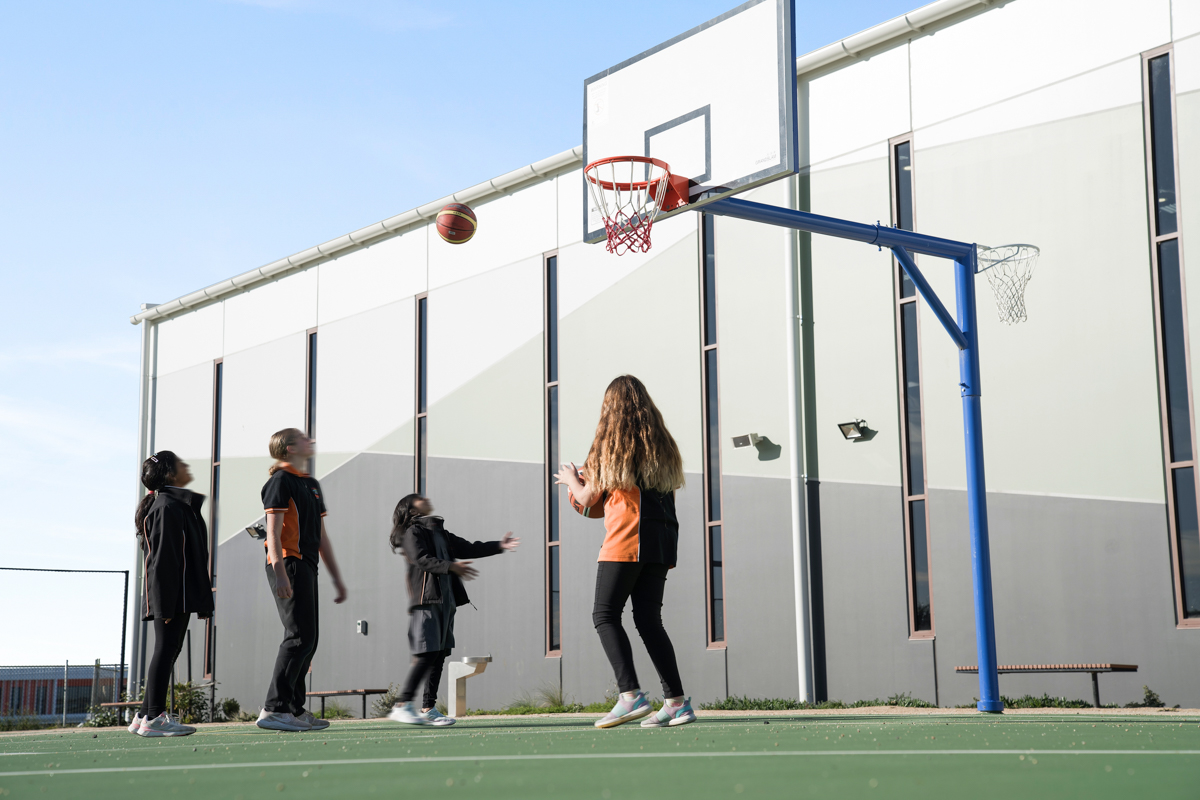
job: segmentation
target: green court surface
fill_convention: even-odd
[[[635,724],[605,731],[592,728],[590,717],[502,719],[469,718],[448,729],[415,728],[384,721],[334,723],[327,731],[296,734],[266,732],[249,725],[206,726],[189,738],[141,739],[120,729],[0,734],[0,796],[82,798],[217,798],[394,796],[420,798],[620,798],[967,797],[976,798],[1200,797],[1200,718],[1175,714],[1115,718],[1111,716],[810,716],[715,716],[673,729],[641,729]]]

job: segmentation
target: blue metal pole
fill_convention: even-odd
[[[974,245],[877,224],[871,225],[827,217],[811,213],[733,198],[724,198],[701,206],[696,209],[708,213],[753,221],[854,240],[887,248],[903,247],[910,251],[951,259],[969,258],[974,251]]]
[[[931,310],[941,323],[960,351],[969,348],[969,342],[916,265],[910,254],[902,247],[896,246],[891,249],[903,269],[927,303]]]
[[[968,257],[955,260],[955,267],[958,323],[970,346],[960,351],[960,376],[963,404],[969,525],[971,542],[980,695],[977,707],[982,712],[1003,712],[1003,704],[999,693],[986,499],[981,408],[980,368],[975,290],[976,252],[973,246]]]

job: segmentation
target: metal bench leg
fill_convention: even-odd
[[[321,698],[321,716],[323,720],[325,717],[325,703],[326,699],[323,695]]]
[[[362,720],[367,718],[366,712],[367,700],[367,694],[364,692],[362,696]]]
[[[1098,688],[1098,672],[1091,672],[1091,678],[1092,682],[1094,706],[1097,708],[1101,707]]]

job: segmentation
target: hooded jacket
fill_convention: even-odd
[[[469,600],[463,582],[459,576],[450,571],[450,565],[460,559],[474,559],[500,554],[503,550],[499,541],[481,542],[470,542],[445,530],[442,517],[424,516],[413,521],[405,531],[402,543],[402,550],[407,562],[407,583],[409,595],[409,611],[419,605],[437,604],[442,602],[441,581],[429,579],[431,575],[449,574],[455,607],[467,604]],[[449,560],[439,559],[436,553],[435,536],[444,538]]]
[[[208,533],[200,510],[206,497],[183,488],[167,486],[158,491],[143,524],[142,546],[144,555],[144,575],[142,619],[172,619],[192,612],[203,617],[211,615],[215,607],[209,571]]]

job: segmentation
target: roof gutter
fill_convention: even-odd
[[[406,229],[429,222],[445,204],[480,202],[495,198],[520,185],[581,163],[583,148],[578,146],[566,151],[402,213],[340,237],[181,297],[143,310],[129,319],[132,324],[163,319],[294,271],[310,266],[395,235]],[[930,4],[799,57],[796,64],[798,76],[856,58],[865,51],[924,30],[930,25],[977,6],[987,6],[997,0],[938,0]]]

